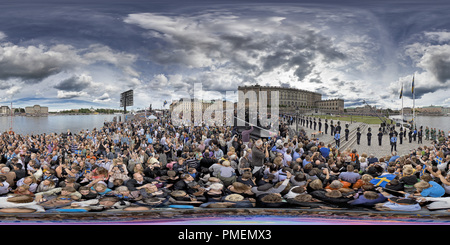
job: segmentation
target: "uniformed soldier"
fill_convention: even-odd
[[[313,121],[314,126],[314,130],[316,130],[317,122],[316,123],[316,118],[314,118],[314,123]]]
[[[360,145],[360,141],[361,135],[360,129],[358,126],[356,135],[357,137],[357,144]]]
[[[321,131],[322,127],[322,123],[320,118],[317,120],[319,120],[318,125],[318,130]]]
[[[382,130],[380,127],[378,134],[377,133],[378,139],[379,146],[382,146],[382,139],[383,135]]]
[[[345,140],[348,141],[349,131],[349,125],[347,124],[344,126],[346,127],[345,132]]]
[[[327,134],[328,128],[328,122],[326,118],[325,120],[325,134]]]
[[[418,132],[417,136],[418,138],[418,144],[422,144],[423,132],[421,128]]]
[[[411,128],[409,132],[408,131],[409,143],[413,142],[412,141],[412,136],[413,132]]]
[[[367,136],[368,146],[372,145],[371,144],[371,138],[372,136],[371,129],[369,126]]]
[[[333,124],[333,120],[331,120],[330,123],[330,130],[331,130],[330,134],[333,135],[334,135],[335,131],[335,125]]]
[[[399,142],[401,145],[403,141],[404,131],[403,133],[403,129],[401,126],[399,136],[398,140],[399,138]]]
[[[429,126],[426,126],[425,133],[425,139],[428,140],[429,140],[429,135],[430,131],[428,127]]]
[[[340,135],[341,131],[340,121],[338,121],[337,124],[336,128],[335,126],[335,131],[339,132]]]

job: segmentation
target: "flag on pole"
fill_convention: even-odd
[[[167,103],[167,100],[165,100],[163,104],[164,107]]]
[[[402,86],[400,93],[399,99],[401,99],[403,94],[403,83]]]
[[[412,84],[412,92],[414,95],[414,77],[413,75]]]

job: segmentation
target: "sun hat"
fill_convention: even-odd
[[[343,187],[344,186],[342,182],[338,180],[333,180],[329,186],[329,188],[334,189],[339,189]]]
[[[222,190],[223,188],[223,184],[219,183],[214,183],[210,185],[210,189],[213,190]]]
[[[342,197],[342,193],[340,191],[336,190],[332,190],[332,191],[326,193],[325,196],[332,198],[338,198]]]
[[[234,192],[246,192],[252,189],[251,188],[250,186],[240,182],[234,182],[232,185],[234,189]]]
[[[282,202],[282,197],[279,196],[279,195],[272,193],[265,195],[261,200],[262,202],[271,203],[275,203]]]
[[[173,197],[182,197],[186,196],[186,192],[182,190],[176,190],[172,191],[170,195]]]
[[[226,201],[235,202],[241,201],[245,198],[242,195],[238,194],[229,194],[231,195],[227,195],[225,198]]]
[[[296,201],[301,202],[308,202],[312,200],[312,196],[309,194],[302,194],[298,195],[295,197],[294,198]]]
[[[16,203],[29,203],[34,201],[33,197],[26,195],[22,195],[18,196],[15,196],[7,198],[8,203],[9,202]]]

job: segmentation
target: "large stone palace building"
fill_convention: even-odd
[[[39,105],[35,105],[33,106],[29,106],[25,107],[25,112],[27,115],[38,116],[43,116],[48,115],[48,107],[44,107]]]
[[[295,113],[298,108],[300,113],[329,113],[338,114],[344,112],[344,99],[336,99],[322,100],[322,94],[300,89],[269,86],[251,85],[253,86],[238,86],[238,101],[245,101],[245,106],[249,107],[248,97],[252,95],[248,92],[255,92],[259,102],[259,92],[265,91],[267,95],[267,104],[271,106],[271,92],[278,91],[279,93],[279,109],[280,113]]]

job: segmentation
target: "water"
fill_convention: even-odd
[[[427,125],[429,128],[436,128],[436,130],[442,130],[448,134],[450,130],[450,117],[446,116],[416,116],[416,124],[418,127],[423,126],[424,130],[425,129]],[[391,118],[397,118],[401,119],[401,115],[397,115],[395,116],[391,116]],[[411,120],[412,116],[405,116],[406,121],[407,120]]]
[[[112,121],[116,115],[51,115],[44,117],[38,117],[16,116],[12,117],[13,121],[13,132],[20,134],[41,134],[60,133],[67,132],[68,128],[72,133],[77,133],[83,130],[96,128],[98,129],[102,127],[105,121]],[[10,131],[11,117],[4,116],[0,118],[0,132]]]

